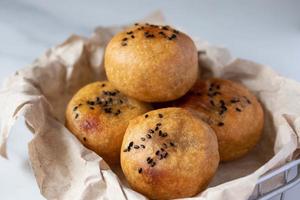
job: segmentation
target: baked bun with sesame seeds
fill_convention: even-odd
[[[122,142],[123,136],[130,120],[148,111],[149,111],[149,105],[128,97],[121,93],[108,82],[104,81],[105,82],[95,82],[87,85],[77,92],[68,104],[66,112],[66,127],[81,141],[83,145],[97,153],[109,164],[115,164],[119,163],[120,149]]]
[[[165,108],[149,112],[130,121],[129,125],[124,136],[121,152],[121,166],[127,180],[132,188],[152,199],[169,199],[187,197],[193,196],[205,189],[215,173],[218,166],[219,160],[218,146],[217,139],[212,129],[196,115],[188,110],[180,108]]]
[[[177,106],[194,110],[199,112],[199,114],[203,120],[207,122],[214,130],[217,136],[219,145],[219,149],[221,161],[227,161],[234,160],[243,156],[251,150],[258,142],[262,133],[264,118],[263,110],[260,104],[254,95],[244,86],[238,83],[228,80],[213,78],[214,79],[202,80],[198,80],[191,90],[182,98],[175,102],[174,106]]]
[[[190,37],[185,34],[174,29],[168,26],[160,26],[149,24],[136,24],[135,26],[128,29],[115,35],[109,43],[106,49],[105,56],[105,68],[108,79],[115,87],[125,94],[142,101],[149,102],[162,102],[176,99],[184,95],[194,84],[198,76],[198,62],[197,51],[194,43]]]

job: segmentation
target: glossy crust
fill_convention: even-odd
[[[81,141],[83,145],[99,154],[106,161],[110,164],[114,164],[119,163],[120,148],[122,143],[123,136],[130,120],[135,117],[149,111],[149,106],[134,99],[126,97],[117,90],[108,82],[96,82],[88,85],[79,90],[74,96],[69,103],[66,112],[66,127]]]
[[[234,160],[243,156],[251,150],[258,142],[262,132],[264,121],[264,116],[262,108],[255,96],[246,88],[242,85],[229,80],[217,79],[209,79],[204,81],[199,80],[187,94],[187,95],[182,98],[175,103],[175,106],[178,106],[198,111],[204,121],[211,125],[215,132],[218,138],[220,157],[222,161],[227,161]]]
[[[110,82],[118,89],[125,94],[145,102],[162,102],[176,99],[184,95],[194,84],[198,75],[198,60],[196,47],[190,37],[181,32],[173,29],[168,26],[160,26],[143,24],[135,26],[115,35],[109,43],[106,49],[105,56],[105,67],[107,76]]]
[[[165,108],[149,112],[130,121],[129,127],[127,128],[122,145],[121,160],[121,165],[124,173],[128,181],[132,188],[152,199],[169,199],[193,196],[205,189],[212,178],[218,166],[219,161],[219,157],[217,139],[212,129],[198,117],[190,111],[180,108]]]

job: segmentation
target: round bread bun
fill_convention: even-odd
[[[132,120],[130,122],[123,139],[121,157],[121,166],[126,178],[133,189],[147,196],[151,199],[169,199],[193,196],[205,189],[215,173],[218,166],[219,160],[218,146],[217,139],[212,129],[204,122],[190,111],[180,108],[166,108],[155,110],[147,113]]]
[[[113,85],[123,93],[139,100],[147,102],[161,102],[173,100],[182,96],[192,87],[196,80],[198,75],[198,60],[196,47],[191,38],[185,34],[174,29],[168,26],[160,26],[148,24],[137,25],[115,35],[109,43],[106,49],[105,56],[105,68],[108,79]]]
[[[258,142],[262,133],[264,118],[263,110],[260,104],[254,95],[246,88],[242,85],[229,80],[220,79],[212,78],[214,79],[202,80],[198,80],[191,90],[182,98],[175,103],[175,106],[178,106],[198,111],[201,118],[213,128],[217,136],[219,145],[219,149],[221,161],[229,161],[234,160],[243,156],[251,150]]]
[[[87,85],[77,92],[68,104],[66,112],[66,127],[81,141],[83,145],[97,153],[109,164],[115,164],[119,163],[120,153],[120,149],[123,137],[130,120],[148,111],[149,110],[149,106],[136,100],[123,95],[108,82],[104,81],[105,82],[95,82]]]

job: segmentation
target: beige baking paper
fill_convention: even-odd
[[[105,79],[105,75],[103,67],[103,54],[106,44],[114,34],[122,29],[122,27],[98,27],[90,38],[73,35],[62,44],[50,49],[33,63],[9,77],[0,93],[1,147],[1,155],[6,157],[6,142],[11,128],[19,116],[24,116],[26,124],[35,136],[29,144],[29,151],[30,161],[39,187],[43,196],[47,199],[70,200],[83,200],[106,199],[118,200],[127,199],[134,200],[147,198],[127,187],[119,169],[118,172],[120,179],[98,155],[82,146],[80,142],[64,127],[64,113],[66,105],[70,98],[79,88],[93,81]],[[199,51],[199,60],[204,77],[215,76],[234,80],[244,84],[255,93],[263,105],[265,113],[265,126],[262,140],[250,154],[240,160],[221,165],[214,179],[207,190],[190,199],[201,200],[199,199],[219,200],[248,199],[254,189],[257,179],[266,172],[293,159],[293,154],[299,146],[300,122],[300,84],[294,81],[280,76],[269,68],[253,62],[240,59],[232,58],[226,49],[213,46],[205,42],[196,41]],[[162,17],[157,14],[147,21],[162,24]],[[273,184],[279,183],[274,180]]]

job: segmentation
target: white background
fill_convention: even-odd
[[[18,69],[27,65],[48,48],[61,42],[73,33],[89,36],[97,25],[115,25],[133,22],[156,10],[163,11],[169,23],[181,28],[191,35],[206,40],[211,43],[229,48],[233,56],[249,59],[270,66],[280,74],[287,77],[300,81],[300,0],[254,0],[250,1],[242,0],[229,0],[225,1],[211,0],[186,1],[172,0],[168,1],[148,0],[144,1],[138,0],[117,1],[83,0],[53,0],[49,1],[43,0],[0,0],[0,81]],[[21,120],[13,130],[9,147],[10,162],[0,158],[0,200],[26,199],[42,199],[27,161],[27,142],[32,138]],[[286,194],[286,200],[299,200],[300,192],[300,185]],[[11,143],[19,144],[13,147]]]

